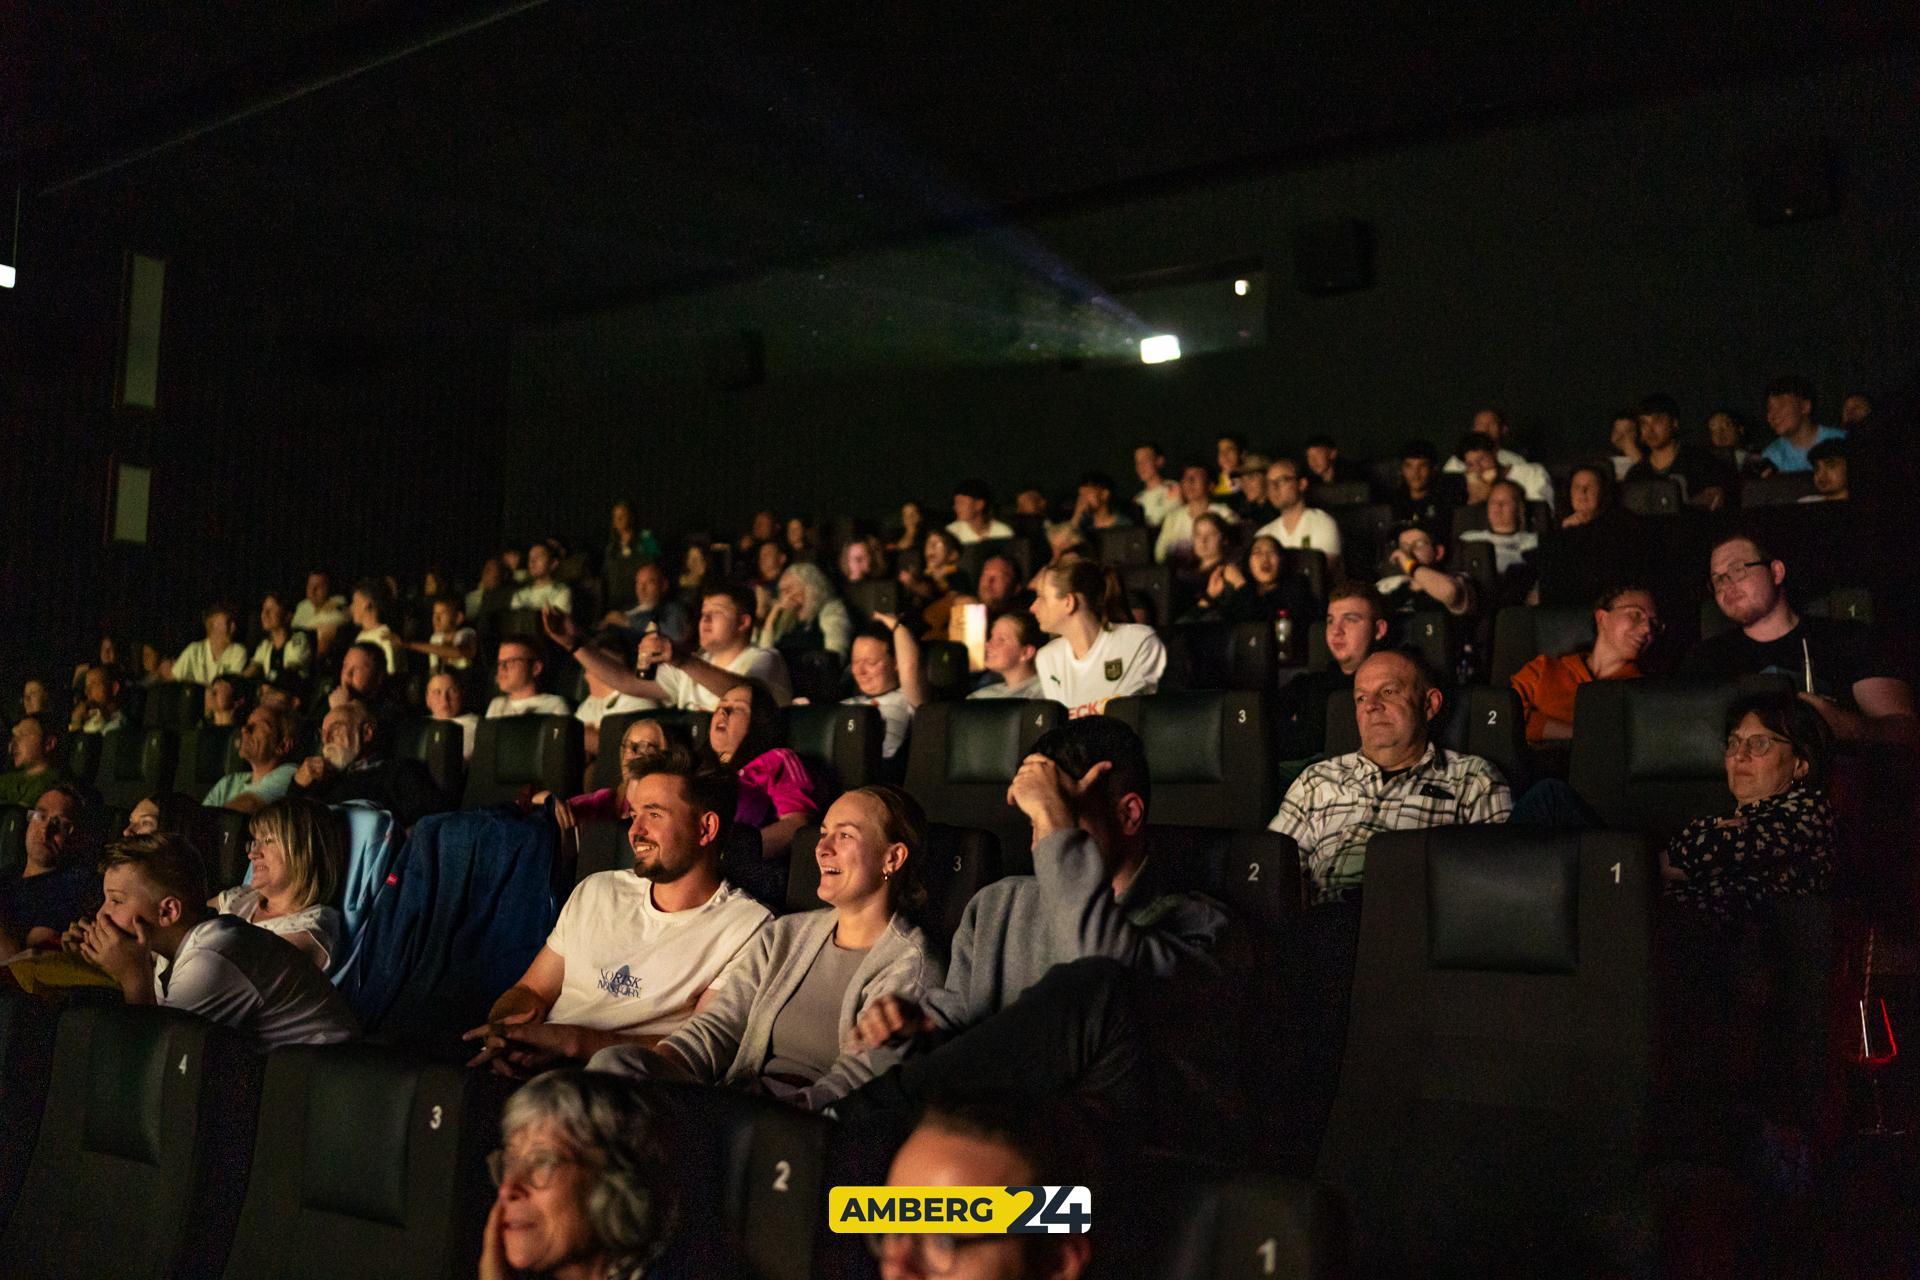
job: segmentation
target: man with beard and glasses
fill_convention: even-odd
[[[389,758],[376,748],[376,724],[365,703],[350,701],[331,709],[321,724],[322,752],[303,761],[296,771],[289,793],[333,805],[352,800],[365,800],[389,812],[401,826],[409,828],[422,817],[454,807],[452,800],[440,791],[423,761]]]

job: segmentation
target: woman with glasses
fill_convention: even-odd
[[[329,971],[345,929],[342,914],[330,903],[343,874],[344,836],[340,819],[325,804],[290,796],[263,807],[252,817],[247,855],[250,866],[249,882],[218,893],[209,905],[222,914],[229,914],[280,935],[306,953],[323,972]]]
[[[1542,654],[1529,661],[1510,681],[1521,703],[1527,740],[1533,746],[1570,740],[1573,736],[1574,707],[1579,686],[1590,681],[1640,678],[1639,660],[1662,628],[1651,592],[1638,585],[1626,585],[1604,591],[1594,605],[1595,640],[1590,649],[1559,655]]]
[[[1831,878],[1836,824],[1822,787],[1833,738],[1821,716],[1804,701],[1788,691],[1742,697],[1731,706],[1726,717],[1725,770],[1736,808],[1731,816],[1700,817],[1687,825],[1662,851],[1661,862],[1667,897],[1727,922],[1737,922],[1760,911],[1774,896],[1823,892]]]
[[[488,1167],[498,1191],[486,1224],[479,1270],[481,1280],[540,1277],[550,1280],[638,1280],[662,1251],[676,1219],[676,1186],[653,1108],[633,1082],[601,1073],[566,1070],[544,1073],[518,1090],[506,1103],[502,1117],[503,1148],[489,1155]]]
[[[778,917],[759,932],[715,982],[703,1009],[652,1050],[626,1045],[604,1051],[591,1061],[596,1069],[723,1084],[764,1093],[812,1110],[825,1107],[893,1066],[905,1049],[852,1050],[848,1042],[861,1013],[884,995],[917,1001],[942,981],[943,969],[922,932],[903,915],[923,903],[915,866],[925,840],[926,818],[918,803],[897,787],[871,786],[846,793],[826,812],[815,851],[823,909]]]

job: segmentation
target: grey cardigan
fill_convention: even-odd
[[[756,1083],[768,1058],[774,1019],[800,986],[820,950],[830,943],[838,915],[832,908],[775,918],[731,961],[715,984],[711,1002],[663,1042],[685,1058],[696,1078],[731,1085]],[[843,998],[837,1028],[843,1044],[863,1009],[883,995],[894,994],[918,1002],[942,982],[943,966],[933,954],[923,933],[895,914],[858,969]],[[905,1052],[903,1047],[856,1053],[845,1052],[814,1084],[789,1100],[816,1111],[890,1069]]]

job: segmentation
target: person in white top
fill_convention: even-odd
[[[1118,584],[1108,567],[1085,559],[1070,559],[1043,570],[1033,612],[1043,631],[1055,637],[1035,655],[1040,697],[1063,703],[1072,717],[1102,714],[1110,698],[1154,693],[1166,667],[1167,653],[1155,629],[1140,624],[1111,622],[1124,605]]]
[[[386,622],[385,617],[390,608],[390,597],[384,584],[371,577],[357,584],[350,600],[349,617],[358,629],[354,644],[371,644],[384,654],[387,675],[399,674],[403,667],[401,639]]]
[[[348,621],[345,600],[332,593],[330,577],[324,570],[314,570],[308,575],[304,598],[296,605],[291,623],[295,629],[314,632],[323,649],[327,647],[332,634]]]
[[[1272,536],[1283,548],[1320,550],[1326,554],[1329,581],[1340,577],[1342,543],[1339,528],[1333,517],[1323,510],[1307,506],[1305,496],[1309,484],[1301,462],[1291,458],[1281,458],[1270,464],[1267,473],[1267,499],[1281,514],[1258,530],[1256,535]]]
[[[247,663],[247,654],[235,638],[237,627],[234,609],[223,603],[215,603],[203,612],[204,639],[191,642],[174,661],[162,663],[161,679],[206,685],[219,675],[241,675]]]
[[[719,865],[722,837],[736,805],[737,781],[724,771],[698,769],[685,747],[672,747],[626,788],[634,814],[628,836],[635,857],[632,868],[596,873],[576,886],[546,943],[520,980],[495,1002],[485,1023],[467,1032],[465,1039],[483,1041],[470,1065],[488,1064],[503,1075],[523,1075],[560,1060],[581,1060],[619,1043],[651,1046],[680,1027],[698,1008],[721,973],[771,918],[771,912],[722,878]]]
[[[910,628],[902,625],[896,616],[875,612],[869,627],[854,639],[849,669],[859,693],[842,700],[845,705],[871,705],[879,708],[885,728],[882,758],[894,759],[906,741],[915,710],[928,700],[919,646]]]
[[[92,921],[76,922],[61,943],[114,977],[127,1003],[176,1008],[241,1031],[267,1049],[284,1045],[333,1043],[356,1038],[360,1027],[344,1000],[307,954],[287,940],[231,915],[210,915],[204,866],[196,849],[177,833],[125,838],[108,846],[103,868],[104,903]]]
[[[341,913],[329,903],[345,872],[344,823],[330,807],[305,798],[291,797],[276,801],[254,814],[249,825],[248,882],[217,894],[210,905],[221,914],[231,914],[287,939],[305,953],[322,972],[329,972],[340,954],[346,928]]]
[[[1527,502],[1543,502],[1551,509],[1553,497],[1553,482],[1545,467],[1522,460],[1512,464],[1505,463],[1506,451],[1496,449],[1487,436],[1474,434],[1462,438],[1457,453],[1466,461],[1465,476],[1469,505],[1485,502],[1494,485],[1503,480],[1512,481],[1523,490]]]
[[[1157,528],[1168,514],[1180,503],[1179,485],[1162,477],[1161,472],[1165,464],[1165,454],[1157,443],[1146,442],[1135,446],[1133,456],[1136,475],[1143,487],[1134,499],[1148,527]]]
[[[523,715],[570,715],[572,710],[565,698],[540,692],[536,681],[544,669],[538,644],[526,639],[514,637],[502,640],[497,651],[496,684],[502,692],[489,703],[485,716],[489,719]]]
[[[748,644],[753,624],[754,595],[750,590],[735,584],[710,588],[703,598],[697,627],[701,650],[694,654],[662,632],[642,637],[635,670],[584,645],[573,622],[550,611],[542,617],[549,636],[611,689],[680,709],[712,710],[720,696],[746,678],[763,682],[783,707],[793,699],[786,661],[777,652]],[[657,673],[650,677],[638,673],[649,669]]]
[[[572,613],[572,600],[570,586],[553,578],[562,558],[558,544],[549,541],[533,544],[527,555],[528,582],[512,596],[511,607],[515,609],[555,609],[564,613]]]
[[[471,759],[479,716],[463,712],[464,695],[458,681],[451,673],[442,671],[430,677],[424,693],[429,716],[434,719],[452,721],[460,725],[463,735],[463,759]]]
[[[292,628],[290,616],[279,594],[269,591],[263,598],[259,614],[261,637],[243,674],[252,679],[277,680],[289,671],[304,675],[312,664],[312,641],[307,633]]]
[[[1003,522],[993,518],[990,513],[991,491],[982,480],[969,479],[957,486],[952,496],[952,508],[956,518],[946,528],[960,544],[969,544],[983,540],[1011,538],[1014,531]]]
[[[1238,519],[1230,507],[1213,500],[1211,494],[1212,473],[1207,465],[1194,461],[1182,469],[1179,488],[1180,505],[1168,511],[1162,519],[1154,551],[1156,563],[1181,562],[1191,555],[1193,522],[1200,516],[1212,512],[1231,524]]]
[[[583,671],[590,695],[574,710],[574,717],[583,724],[586,760],[590,763],[597,756],[599,745],[599,727],[606,716],[658,708],[658,701],[632,695],[613,688],[589,668]],[[631,661],[632,643],[622,631],[603,629],[588,639],[588,647],[625,668]]]
[[[476,629],[465,625],[465,609],[457,595],[448,594],[437,597],[433,602],[431,612],[432,631],[428,640],[404,642],[406,650],[427,655],[429,673],[469,670],[477,653],[478,639]]]
[[[1493,444],[1499,466],[1510,467],[1526,463],[1524,456],[1506,447],[1509,430],[1507,422],[1498,410],[1484,407],[1475,413],[1470,428],[1470,434],[1482,436]],[[1469,465],[1463,454],[1458,451],[1445,464],[1443,470],[1449,473],[1461,473],[1469,470]]]

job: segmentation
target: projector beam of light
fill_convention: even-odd
[[[1181,355],[1178,336],[1170,334],[1158,334],[1141,339],[1139,343],[1140,360],[1146,364],[1159,364],[1178,360]]]

